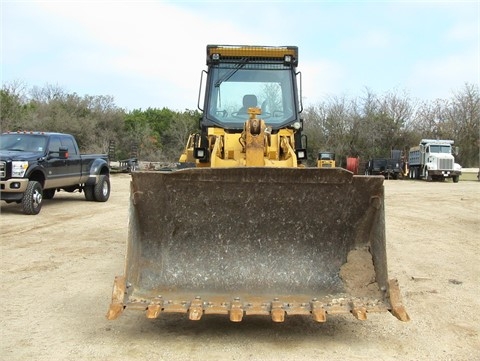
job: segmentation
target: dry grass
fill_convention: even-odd
[[[460,177],[460,181],[478,181],[477,174],[478,176],[479,169],[477,168],[464,168],[466,169],[462,169],[462,174]]]

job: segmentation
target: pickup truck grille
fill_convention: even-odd
[[[6,162],[4,161],[0,161],[0,177],[1,179],[5,178],[6,174]]]
[[[453,160],[451,159],[438,159],[438,169],[441,170],[453,170]]]

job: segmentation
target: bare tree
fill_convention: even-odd
[[[444,116],[451,135],[455,140],[457,144],[461,147],[458,159],[464,166],[471,167],[480,165],[479,147],[480,145],[480,132],[479,128],[480,120],[480,95],[478,85],[470,84],[466,83],[462,91],[454,93],[453,98],[444,112]]]

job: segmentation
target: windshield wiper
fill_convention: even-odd
[[[243,68],[248,61],[248,58],[243,58],[240,62],[240,63],[235,66],[236,67],[232,69],[217,81],[214,85],[215,87],[219,87],[221,83],[228,80],[229,79],[240,69]]]

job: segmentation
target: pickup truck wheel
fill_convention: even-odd
[[[56,189],[47,189],[45,190],[44,188],[43,193],[43,199],[52,199],[54,197]]]
[[[36,181],[29,181],[25,192],[22,201],[22,205],[24,213],[30,215],[35,215],[39,213],[41,209],[42,205],[42,196],[43,192],[42,187],[40,183]]]
[[[85,197],[87,201],[93,201],[95,200],[94,195],[94,186],[92,185],[87,185],[89,186],[84,186],[84,189],[83,189]]]
[[[97,202],[104,202],[108,200],[109,199],[110,191],[110,184],[109,177],[106,175],[101,175],[99,176],[99,180],[97,183],[94,187],[94,197]]]

